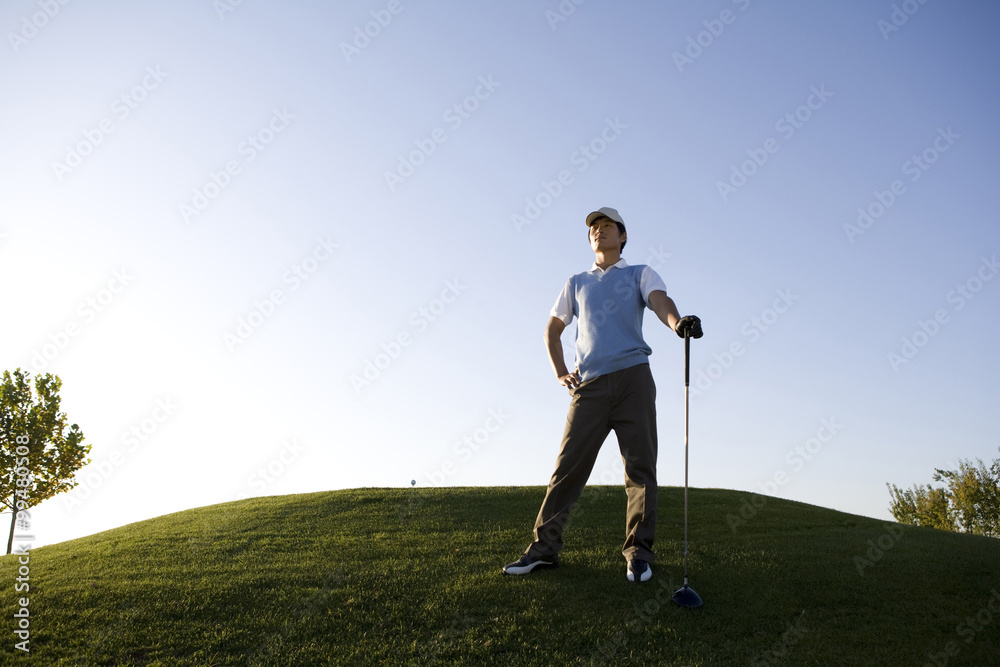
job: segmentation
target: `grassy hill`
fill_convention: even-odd
[[[544,488],[367,489],[252,499],[180,512],[33,551],[30,556],[31,660],[44,665],[335,665],[375,664],[852,665],[1000,665],[1000,540],[907,527],[751,493],[709,489],[691,489],[691,585],[706,601],[698,610],[679,609],[669,599],[682,582],[682,489],[662,488],[657,561],[650,583],[628,584],[619,548],[624,536],[625,495],[622,487],[588,487],[567,532],[560,568],[517,578],[502,576],[500,568],[525,548]],[[14,637],[16,555],[0,558],[3,581],[3,664],[21,663]]]

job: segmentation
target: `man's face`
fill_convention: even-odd
[[[595,252],[602,251],[616,251],[620,250],[621,244],[625,239],[625,235],[621,234],[616,223],[608,218],[604,217],[597,220],[591,226],[589,234],[592,248]]]

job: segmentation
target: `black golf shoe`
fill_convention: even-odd
[[[553,569],[558,567],[558,559],[540,559],[524,554],[518,560],[504,566],[502,570],[504,574],[513,575],[523,575],[528,574],[536,569]]]
[[[627,577],[628,581],[638,583],[648,581],[652,575],[652,571],[648,562],[640,559],[633,559],[628,562],[627,571]]]

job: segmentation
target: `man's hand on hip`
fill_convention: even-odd
[[[558,377],[560,384],[571,389],[578,387],[581,383],[581,379],[578,370],[574,370],[574,371]]]

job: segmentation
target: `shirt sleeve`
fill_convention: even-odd
[[[567,326],[572,322],[574,315],[570,295],[570,282],[568,279],[551,310],[550,315],[559,319]]]
[[[651,292],[657,290],[667,291],[665,284],[661,277],[650,266],[646,265],[643,270],[640,277],[640,289],[647,307],[649,306],[648,297]]]

